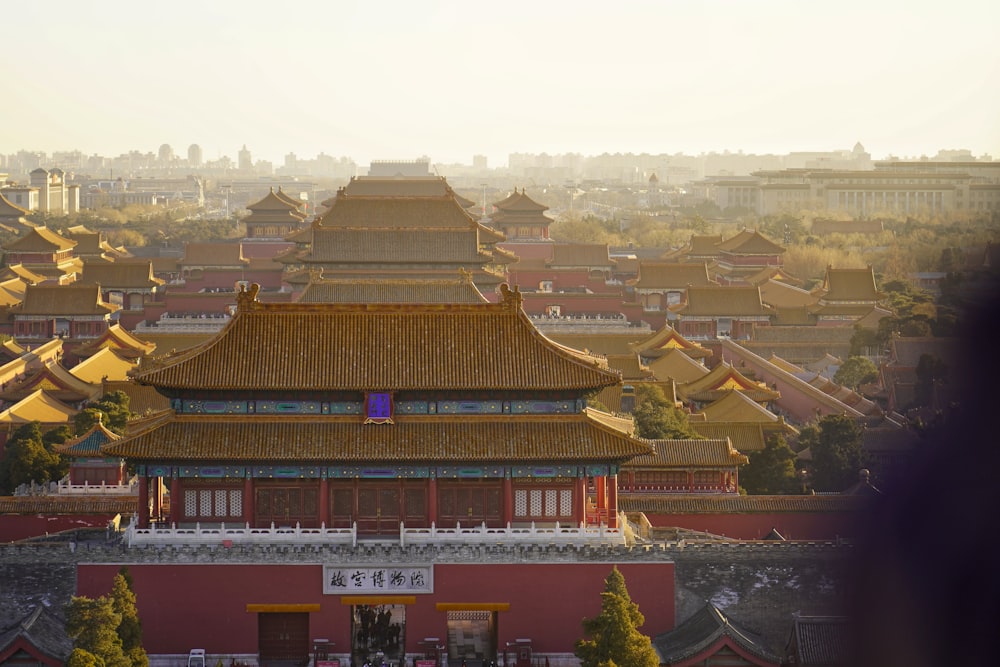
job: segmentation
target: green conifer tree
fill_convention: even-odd
[[[658,667],[659,659],[649,637],[637,631],[644,623],[644,617],[629,596],[623,575],[614,567],[605,581],[605,590],[601,594],[601,612],[595,617],[583,620],[584,635],[589,638],[578,640],[574,653],[581,660],[581,667]]]

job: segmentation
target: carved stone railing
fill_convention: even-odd
[[[484,524],[469,526],[458,524],[453,528],[441,528],[433,524],[429,527],[413,528],[401,523],[398,536],[361,537],[363,542],[396,543],[400,545],[509,544],[618,545],[627,542],[624,529],[604,526],[571,525],[559,524],[539,526],[533,523],[526,526],[488,527]],[[273,545],[286,544],[309,545],[346,545],[357,546],[359,539],[356,524],[349,528],[303,528],[298,525],[291,527],[256,527],[220,524],[203,527],[198,523],[193,527],[162,527],[138,528],[134,517],[123,533],[127,546],[162,545]]]
[[[81,484],[72,484],[60,482],[56,488],[56,492],[60,495],[94,495],[101,496],[106,495],[111,496],[134,495],[138,495],[138,485],[135,479],[126,484],[91,484],[87,483]]]

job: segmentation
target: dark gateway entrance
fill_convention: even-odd
[[[310,649],[309,638],[309,614],[304,612],[283,613],[258,613],[258,653],[261,667],[297,667],[308,662]]]
[[[351,662],[354,667],[359,667],[367,662],[376,667],[383,665],[400,665],[405,649],[405,605],[353,605],[352,610],[351,637]]]

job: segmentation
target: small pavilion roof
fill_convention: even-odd
[[[34,421],[44,424],[57,424],[71,421],[78,411],[56,399],[43,390],[39,389],[0,413],[0,424],[19,425]]]
[[[64,237],[46,227],[32,227],[24,235],[8,243],[3,249],[9,252],[57,252],[72,249],[78,244],[74,241]]]
[[[696,466],[701,467],[717,467],[730,468],[749,463],[748,458],[734,448],[729,438],[722,439],[668,439],[646,440],[653,448],[652,453],[637,456],[622,466],[626,469],[671,468]]]
[[[99,285],[76,284],[62,285],[41,284],[26,286],[24,302],[17,314],[30,315],[73,316],[78,315],[107,315],[120,309],[120,306],[103,301]]]
[[[737,369],[727,362],[721,362],[708,373],[686,383],[678,385],[678,391],[685,400],[692,400],[701,402],[718,400],[730,392],[736,390],[756,402],[771,401],[780,397],[779,392],[770,389],[748,378]]]
[[[483,303],[488,301],[468,277],[454,280],[412,279],[375,279],[363,280],[341,279],[319,279],[310,281],[299,299],[301,303]]]
[[[766,238],[756,230],[744,229],[732,237],[718,244],[717,248],[721,251],[726,253],[744,255],[772,255],[785,253],[786,249],[782,246]]]
[[[782,658],[771,651],[763,639],[733,623],[713,603],[706,603],[700,610],[672,630],[653,638],[653,644],[660,656],[661,664],[678,665],[712,664],[712,656],[721,651],[737,653],[742,660],[737,664],[747,664],[759,667],[779,667],[782,663]]]
[[[97,422],[86,432],[79,436],[68,440],[54,448],[56,452],[72,457],[78,457],[83,458],[104,456],[100,448],[109,442],[117,440],[121,437],[107,429],[101,422]]]
[[[398,464],[432,462],[570,461],[574,462],[624,460],[649,451],[649,445],[593,416],[590,412],[554,415],[466,415],[460,419],[447,415],[395,415],[393,425],[367,425],[357,416],[288,416],[244,415],[226,416],[180,415],[167,411],[133,422],[126,437],[103,446],[103,454],[138,461],[181,461],[332,462],[342,465],[387,462]]]
[[[468,390],[583,391],[619,383],[621,377],[601,367],[604,360],[556,344],[538,332],[521,308],[520,293],[503,287],[500,303],[464,304],[378,304],[262,303],[255,300],[256,289],[239,295],[237,313],[217,336],[207,343],[139,369],[134,375],[138,382],[173,389],[232,390],[370,391],[443,390],[461,388]]]
[[[303,202],[298,202],[280,190],[276,192],[272,187],[268,194],[264,197],[256,202],[249,204],[246,208],[252,212],[293,212],[298,219],[304,219],[305,215],[300,213]]]
[[[99,384],[106,380],[123,380],[127,378],[130,371],[136,367],[136,362],[123,357],[110,347],[105,347],[73,367],[70,371],[73,375],[89,383]]]
[[[728,390],[724,395],[702,409],[699,414],[703,414],[708,421],[725,422],[748,422],[777,423],[781,417],[769,411],[740,391],[736,390]]]
[[[503,213],[542,213],[550,208],[535,201],[528,196],[523,188],[520,192],[515,188],[514,192],[499,202],[494,202],[493,206]]]
[[[702,359],[712,355],[712,351],[688,340],[669,325],[665,325],[662,328],[635,344],[634,348],[642,357],[647,358],[659,356],[671,349],[679,349],[694,359]]]

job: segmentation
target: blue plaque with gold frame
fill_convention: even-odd
[[[392,394],[388,392],[369,392],[366,397],[365,404],[365,410],[366,418],[364,424],[392,424],[393,408]]]

